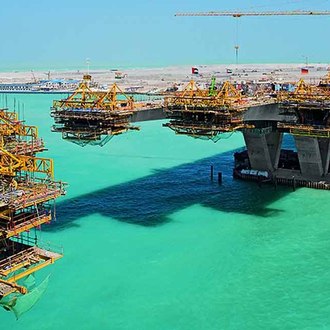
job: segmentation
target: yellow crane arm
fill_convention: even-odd
[[[38,130],[36,126],[31,126],[23,125],[22,122],[18,121],[17,114],[15,113],[10,112],[2,110],[0,110],[0,135],[7,135],[16,134],[22,136],[30,136],[36,138],[37,138],[38,134]]]
[[[54,177],[54,171],[53,160],[51,159],[34,157],[22,155],[14,155],[2,148],[0,148],[0,174],[4,175],[8,175],[12,176],[16,174],[17,171],[22,171],[43,173],[53,179]]]
[[[114,83],[109,89],[106,93],[102,93],[100,94],[101,96],[97,99],[96,103],[96,107],[101,109],[103,108],[107,109],[109,105],[111,110],[119,109],[119,105],[123,103],[127,103],[129,109],[134,110],[133,99],[126,94],[120,89],[116,83]],[[121,95],[126,99],[124,100],[118,100],[117,95]]]

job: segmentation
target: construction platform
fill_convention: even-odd
[[[17,281],[53,263],[62,257],[63,253],[59,253],[40,248],[36,246],[32,246],[13,241],[5,245],[2,240],[2,244],[0,247],[0,299],[8,295],[18,291],[19,293],[24,294],[28,291],[22,286],[17,284]]]
[[[172,96],[165,97],[164,103],[165,111],[170,121],[164,125],[179,134],[184,134],[196,137],[212,139],[216,139],[220,133],[231,132],[247,126],[243,123],[243,115],[245,108],[246,101],[230,82],[224,82],[219,90],[215,90],[215,84],[210,90],[203,90],[198,87],[195,81],[191,80],[185,88],[181,92],[177,92]]]
[[[129,130],[136,130],[140,128],[131,125],[131,118],[134,112],[135,107],[133,97],[127,95],[114,83],[107,92],[90,89],[91,75],[85,75],[83,81],[79,86],[75,92],[66,99],[54,101],[51,110],[51,115],[54,119],[55,123],[52,128],[52,131],[62,133],[62,138],[83,146],[90,144],[99,145],[103,146],[114,136],[125,132]]]
[[[28,293],[28,288],[16,282],[61,258],[63,251],[52,251],[41,247],[38,237],[38,229],[41,225],[51,222],[53,215],[53,203],[55,199],[65,194],[65,184],[54,181],[54,165],[51,159],[37,157],[36,154],[46,150],[43,140],[38,137],[38,129],[34,126],[28,126],[20,120],[15,112],[11,112],[6,109],[0,109],[0,299],[11,294],[13,304],[18,295]],[[31,230],[33,237],[29,236]]]

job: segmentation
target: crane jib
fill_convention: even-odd
[[[215,12],[217,11],[206,12],[184,13],[176,13],[175,16],[229,16],[233,17],[252,16],[291,16],[295,15],[308,16],[326,16],[330,15],[330,11],[315,11],[309,10],[311,11],[275,11],[253,12],[235,12],[223,11]]]

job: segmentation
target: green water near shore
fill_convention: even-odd
[[[24,116],[28,124],[37,125],[49,149],[43,156],[54,158],[56,178],[69,182],[68,194],[57,202],[57,222],[50,226],[44,226],[40,234],[42,240],[63,245],[65,254],[63,259],[35,275],[39,281],[51,273],[48,289],[36,306],[17,321],[11,313],[0,311],[0,321],[3,329],[137,329],[141,330],[162,329],[330,329],[330,221],[329,192],[304,189],[293,191],[285,188],[259,187],[255,184],[235,181],[231,177],[232,151],[243,146],[243,138],[239,133],[215,144],[182,136],[177,136],[158,122],[141,123],[142,130],[115,137],[106,147],[80,147],[61,140],[60,135],[50,132],[51,120],[49,113],[52,95],[11,95],[9,102],[15,97],[25,104]],[[212,163],[218,171],[223,171],[223,186],[209,181],[209,167]]]

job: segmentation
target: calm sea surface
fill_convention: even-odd
[[[28,124],[39,126],[39,132],[50,149],[41,156],[54,158],[56,178],[69,183],[67,195],[56,202],[57,222],[42,228],[41,239],[64,247],[65,257],[36,275],[38,282],[51,273],[47,291],[34,308],[16,321],[14,315],[0,310],[1,329],[62,329],[192,330],[225,329],[330,329],[330,192],[304,189],[294,192],[290,189],[264,186],[260,188],[255,184],[232,180],[232,153],[243,146],[243,137],[238,133],[216,144],[176,135],[168,129],[161,127],[162,122],[141,122],[141,132],[136,131],[116,137],[104,147],[81,147],[62,141],[59,134],[50,132],[52,121],[49,115],[49,108],[53,97],[48,95],[12,95],[7,97],[10,106],[14,97],[24,103],[24,116]],[[209,168],[212,163],[217,171],[223,171],[223,186],[209,181]]]

